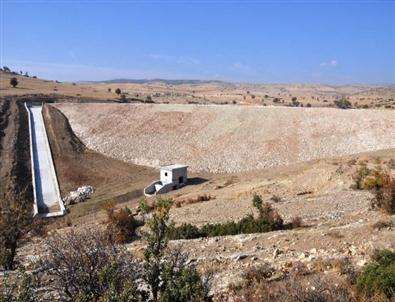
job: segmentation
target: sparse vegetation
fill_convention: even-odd
[[[278,272],[267,264],[254,268],[248,269],[244,274],[242,281],[229,287],[229,291],[224,298],[225,301],[249,302],[268,301],[279,302],[290,301],[311,302],[309,301],[320,302],[357,302],[354,298],[349,284],[343,283],[335,285],[333,281],[329,278],[320,278],[312,272],[303,267],[297,266],[288,273],[284,273]]]
[[[357,291],[360,297],[366,298],[368,301],[375,296],[383,296],[389,299],[395,296],[395,253],[388,250],[380,250],[376,251],[372,257],[372,261],[366,266],[361,274],[357,280]]]
[[[32,274],[28,274],[22,270],[11,274],[8,272],[4,272],[2,278],[0,288],[0,302],[34,302],[38,301],[36,293],[37,285],[37,281]]]
[[[147,245],[144,254],[144,262],[140,261],[131,257],[124,247],[115,243],[106,231],[87,229],[77,232],[73,230],[64,234],[57,233],[47,241],[47,249],[48,253],[41,258],[41,264],[45,271],[52,280],[51,286],[58,291],[62,300],[69,301],[103,301],[170,302],[209,301],[208,292],[208,279],[203,279],[192,264],[187,264],[187,259],[180,251],[167,248],[169,229],[172,223],[169,219],[169,210],[172,204],[171,200],[159,199],[155,202],[155,209],[148,223],[149,230],[146,235]],[[138,285],[136,280],[140,280]]]
[[[177,227],[173,226],[170,232],[170,239],[190,239],[202,237],[208,237],[243,234],[260,233],[281,229],[284,227],[283,220],[276,210],[268,203],[264,203],[260,195],[254,194],[252,202],[254,207],[258,210],[259,213],[258,218],[254,218],[252,215],[248,215],[237,222],[232,222],[213,224],[206,224],[199,228],[190,224],[183,224]]]

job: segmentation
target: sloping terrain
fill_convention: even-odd
[[[27,113],[23,104],[24,99],[8,97],[0,98],[0,198],[4,198],[18,200],[24,200],[30,203],[33,199],[31,180],[29,137],[28,120]]]
[[[181,80],[169,81],[164,80],[140,81],[130,81],[118,80],[103,82],[73,83],[44,80],[0,71],[0,96],[13,95],[42,94],[55,96],[59,101],[90,102],[94,100],[102,102],[142,102],[146,101],[167,104],[252,104],[266,106],[290,106],[335,107],[334,101],[341,99],[347,99],[354,108],[379,108],[393,110],[395,106],[395,87],[391,85],[382,86],[372,85],[348,85],[280,84],[255,84],[208,81],[185,81]],[[11,77],[16,77],[19,83],[14,89],[10,84]],[[118,88],[121,92],[120,96],[115,92]]]
[[[388,110],[348,110],[316,108],[294,108],[250,106],[182,105],[93,104],[54,104],[67,116],[74,131],[89,148],[114,158],[138,164],[155,167],[176,162],[189,165],[192,171],[225,172],[237,172],[255,170],[280,165],[286,165],[299,162],[391,148],[395,148],[395,114]]]
[[[53,107],[46,105],[43,110],[47,131],[57,173],[62,197],[66,196],[69,192],[74,190],[83,185],[91,185],[95,187],[96,191],[92,198],[88,201],[82,204],[71,206],[71,212],[72,216],[77,216],[86,214],[90,212],[96,212],[100,207],[100,203],[112,199],[118,202],[123,202],[143,196],[142,188],[154,179],[158,177],[158,172],[153,169],[119,161],[89,150],[74,134],[67,120],[61,112]]]

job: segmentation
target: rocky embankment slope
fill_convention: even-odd
[[[395,148],[395,115],[393,111],[377,110],[347,110],[324,108],[298,108],[224,105],[181,105],[165,104],[161,105],[123,104],[56,104],[55,106],[65,114],[75,132],[89,148],[112,157],[137,164],[157,167],[161,165],[178,162],[188,164],[193,171],[226,172],[240,172],[316,159],[391,148]]]

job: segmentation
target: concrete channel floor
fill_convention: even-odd
[[[55,173],[53,167],[53,163],[48,140],[45,130],[45,126],[42,114],[42,106],[34,106],[30,107],[31,114],[32,142],[35,178],[35,184],[37,203],[40,212],[44,212],[49,211],[50,208],[59,205],[58,186]]]

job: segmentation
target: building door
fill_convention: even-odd
[[[179,179],[179,183],[184,183],[184,179],[183,176],[180,176]]]

